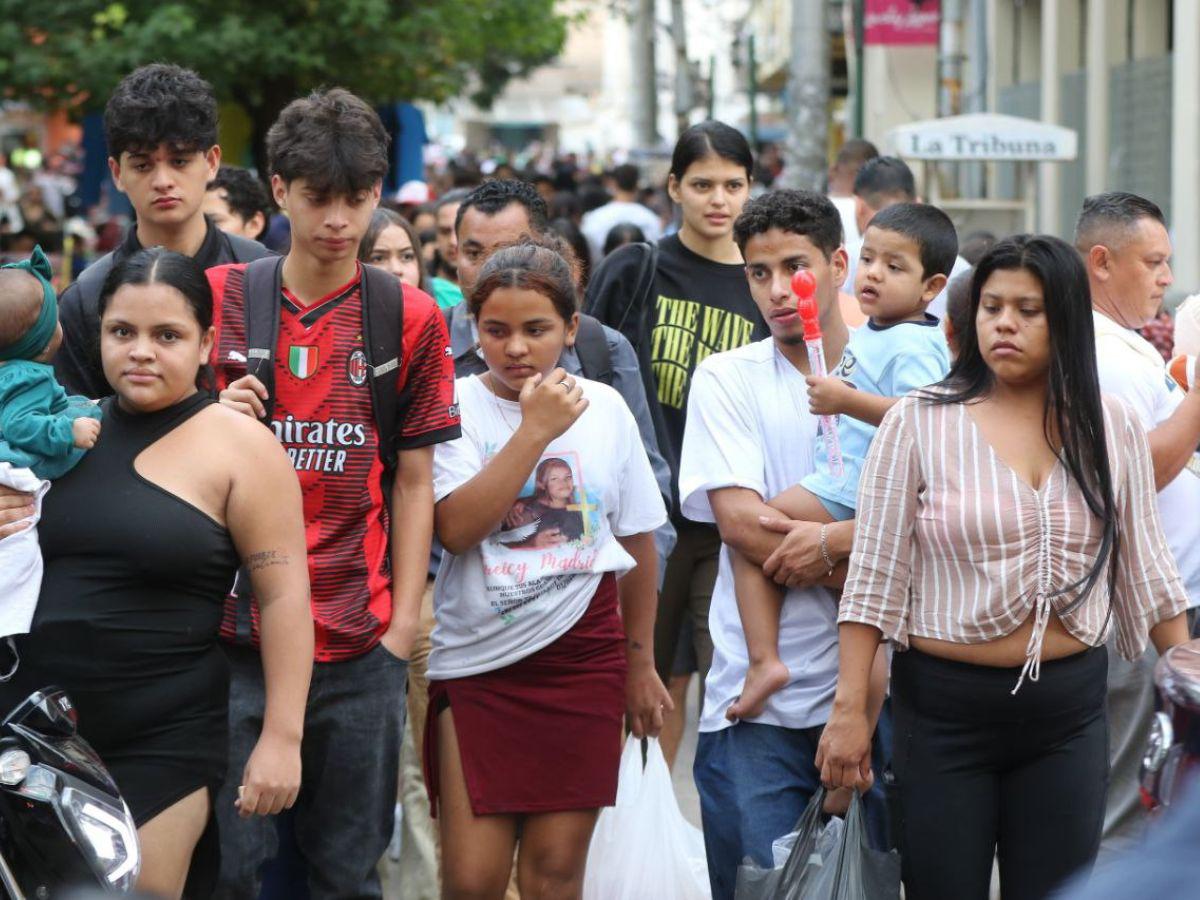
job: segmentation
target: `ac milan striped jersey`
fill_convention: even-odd
[[[271,425],[297,471],[303,495],[317,662],[354,659],[374,646],[390,622],[392,607],[388,504],[381,487],[383,468],[368,382],[368,368],[362,332],[361,269],[353,281],[305,307],[285,287],[281,301],[280,326],[275,359],[275,402]],[[402,342],[396,388],[400,399],[399,450],[411,449],[456,438],[461,431],[454,399],[453,368],[444,321],[430,296],[405,285]],[[217,331],[213,360],[219,390],[247,373],[244,317],[244,265],[228,265],[207,270],[215,301],[214,321]],[[238,599],[227,599],[221,637],[234,641],[238,630]],[[258,642],[258,609],[251,605],[251,637]]]

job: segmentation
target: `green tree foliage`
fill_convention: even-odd
[[[168,61],[194,69],[212,82],[220,98],[241,102],[260,131],[271,123],[282,106],[298,95],[321,85],[341,85],[376,103],[395,100],[441,100],[466,94],[485,107],[510,80],[556,57],[564,44],[569,17],[556,12],[554,0],[171,0],[0,0],[0,96],[48,108],[99,109],[116,82],[127,72],[146,62]]]

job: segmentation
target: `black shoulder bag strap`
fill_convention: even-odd
[[[283,257],[267,257],[250,262],[244,271],[243,304],[247,365],[247,374],[253,375],[266,387],[267,395],[264,401],[265,413],[264,422],[269,428],[273,413],[275,377],[274,365],[280,325]],[[231,593],[236,599],[235,643],[249,645],[252,638],[252,589],[248,570],[243,567],[238,571]]]
[[[575,349],[585,378],[611,385],[613,381],[612,356],[602,324],[596,318],[581,313],[575,340]]]

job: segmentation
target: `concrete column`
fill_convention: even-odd
[[[1108,129],[1109,101],[1109,70],[1107,48],[1107,28],[1111,25],[1106,19],[1108,0],[1088,0],[1085,59],[1086,69],[1086,110],[1085,189],[1088,196],[1108,189],[1109,134]]]
[[[1041,84],[1041,120],[1047,123],[1060,124],[1060,78],[1058,68],[1060,9],[1059,0],[1041,0],[1041,43],[1040,62]],[[1039,167],[1038,214],[1038,230],[1043,233],[1058,235],[1061,229],[1059,183],[1059,163],[1040,163]]]
[[[1174,7],[1174,46],[1172,54],[1172,82],[1173,92],[1171,134],[1172,145],[1171,188],[1172,211],[1170,226],[1174,249],[1172,261],[1175,277],[1174,293],[1180,296],[1200,290],[1200,155],[1196,152],[1200,144],[1200,4],[1193,2],[1175,2]]]

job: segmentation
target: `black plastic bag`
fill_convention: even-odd
[[[797,838],[784,864],[776,869],[762,869],[747,861],[738,871],[735,900],[897,900],[900,896],[900,859],[898,853],[878,851],[870,848],[865,825],[861,795],[855,792],[846,816],[845,825],[837,842],[823,854],[818,848],[820,837],[826,826],[822,821],[822,810],[825,794],[823,787],[814,794],[796,826]]]

